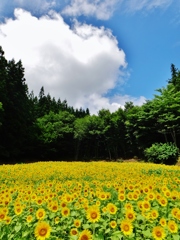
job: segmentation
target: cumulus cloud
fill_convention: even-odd
[[[114,110],[123,105],[124,101],[121,97],[114,99],[110,99],[107,97],[103,97],[109,90],[114,88],[119,81],[119,77],[123,72],[127,64],[125,59],[125,55],[124,51],[119,49],[117,40],[109,29],[95,27],[91,25],[81,24],[77,21],[74,22],[74,26],[71,28],[66,24],[60,14],[52,11],[47,15],[40,18],[34,17],[28,12],[21,9],[16,9],[14,13],[15,19],[7,19],[5,23],[0,24],[0,41],[5,53],[7,59],[13,58],[17,61],[21,59],[25,68],[25,76],[30,92],[32,89],[37,96],[43,85],[46,93],[50,93],[53,96],[62,100],[66,99],[69,105],[76,107],[89,108],[94,113],[103,108],[108,108]]]
[[[71,3],[65,7],[63,11],[61,12],[64,14],[72,16],[78,16],[82,15],[87,16],[94,16],[99,19],[105,20],[109,19],[112,15],[115,9],[117,3],[121,1],[122,0],[110,0],[112,1],[106,0],[71,0]]]
[[[146,102],[146,98],[143,96],[141,96],[137,98],[127,95],[116,95],[112,97],[109,97],[109,98],[101,96],[95,93],[91,95],[90,95],[88,99],[85,98],[80,101],[86,103],[86,106],[90,109],[92,114],[97,114],[102,108],[105,109],[109,109],[112,113],[120,108],[122,108],[123,109],[126,102],[133,102],[135,106],[140,106],[144,103]]]

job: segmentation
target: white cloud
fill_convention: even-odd
[[[125,103],[130,101],[134,103],[135,107],[136,105],[140,106],[144,103],[146,102],[146,98],[143,96],[139,96],[141,97],[137,98],[127,95],[116,95],[112,97],[109,98],[101,96],[101,95],[94,93],[88,97],[88,99],[85,98],[80,100],[79,106],[80,108],[80,103],[82,102],[86,103],[86,106],[92,111],[89,111],[93,114],[97,114],[99,110],[104,109],[109,109],[112,113],[120,108],[124,108]]]
[[[65,7],[63,11],[61,12],[64,14],[72,16],[78,16],[82,15],[87,16],[94,16],[99,19],[105,20],[109,19],[112,15],[118,2],[123,1],[121,0],[110,0],[112,1],[106,0],[71,0],[71,3]]]
[[[29,0],[31,1],[27,0],[13,0],[13,2],[14,6],[19,8],[23,8],[34,13],[42,14],[42,13],[46,12],[52,8],[56,6],[56,0]]]
[[[173,3],[173,0],[110,0],[71,0],[70,4],[69,4],[63,9],[62,13],[71,16],[75,16],[75,17],[83,15],[86,16],[93,16],[97,18],[98,19],[106,20],[110,18],[113,14],[115,10],[122,11],[134,12],[142,10],[150,10],[156,8],[165,8],[169,6]]]
[[[154,8],[165,8],[169,6],[174,1],[172,0],[126,0],[125,2],[124,0],[125,7],[126,5],[126,10],[129,11],[134,12],[142,10],[150,10]]]
[[[25,68],[25,77],[30,91],[33,89],[36,95],[39,93],[41,86],[44,86],[46,92],[62,100],[67,99],[69,105],[76,107],[89,107],[91,112],[94,113],[103,108],[108,108],[114,110],[123,105],[123,98],[110,99],[103,97],[109,90],[114,88],[119,80],[119,76],[123,74],[123,69],[127,65],[124,51],[119,49],[117,39],[112,35],[111,31],[102,27],[98,28],[91,25],[83,24],[75,21],[72,29],[65,23],[60,15],[51,11],[49,14],[38,19],[22,9],[16,9],[14,13],[15,19],[8,19],[4,24],[0,24],[0,41],[7,59],[13,58],[17,61],[21,59]]]

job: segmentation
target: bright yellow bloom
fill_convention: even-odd
[[[131,222],[135,220],[136,216],[134,211],[132,210],[127,210],[125,214],[127,220],[131,221]]]
[[[14,211],[16,215],[20,215],[23,211],[23,207],[21,206],[15,206]]]
[[[118,198],[118,200],[122,202],[125,201],[126,198],[124,193],[119,193]]]
[[[58,210],[58,203],[59,202],[55,201],[51,204],[50,210],[53,212],[57,212]]]
[[[117,207],[112,203],[108,203],[107,207],[107,211],[108,210],[110,214],[116,214],[117,210]]]
[[[153,218],[153,220],[158,218],[159,214],[157,210],[155,209],[153,209],[150,214],[151,218],[152,220]]]
[[[26,220],[29,224],[33,219],[32,215],[28,215],[26,219]]]
[[[78,228],[81,226],[81,221],[79,219],[75,219],[77,220],[74,220],[74,225],[77,229]]]
[[[7,216],[5,219],[6,226],[7,224],[8,226],[11,222],[11,217]]]
[[[176,207],[172,209],[171,212],[174,218],[175,216],[176,218],[177,213],[180,209]]]
[[[46,240],[44,239],[49,238],[51,230],[51,228],[49,224],[45,222],[38,222],[38,223],[35,229],[34,233],[37,240]]]
[[[149,211],[151,207],[151,205],[149,201],[143,201],[142,204],[142,209],[145,211]]]
[[[100,192],[98,197],[99,197],[100,200],[106,200],[107,196],[106,192]]]
[[[78,234],[78,230],[76,228],[72,228],[70,231],[70,235],[73,236],[77,236]]]
[[[94,223],[95,222],[99,221],[100,217],[100,211],[98,206],[94,205],[94,206],[89,207],[87,211],[87,218],[89,221]]]
[[[86,229],[87,230],[83,230],[80,235],[78,239],[79,240],[92,240],[92,235],[90,231]]]
[[[46,214],[45,210],[42,208],[41,208],[37,210],[36,213],[36,218],[40,220],[44,219]]]
[[[125,219],[125,220],[122,221],[120,225],[121,231],[122,231],[124,235],[131,235],[133,231],[133,226],[131,221],[130,223],[130,221]]]
[[[161,197],[159,200],[159,204],[164,207],[167,206],[168,201],[167,200],[165,197]]]
[[[165,227],[167,223],[165,218],[161,218],[159,222],[162,227]]]
[[[64,217],[68,217],[70,213],[70,209],[68,207],[64,207],[63,209],[62,207],[61,213]]]
[[[177,233],[178,231],[178,226],[174,220],[170,220],[169,222],[168,220],[168,224],[167,227],[168,225],[168,230],[172,233]]]
[[[152,235],[155,240],[161,240],[165,239],[166,236],[164,228],[160,226],[157,226],[153,228],[153,230]]]
[[[5,220],[6,216],[6,213],[5,212],[1,210],[0,213],[0,222],[4,220]]]
[[[54,220],[55,224],[58,224],[60,219],[59,219],[58,215],[57,218],[56,216]]]
[[[112,228],[116,228],[117,224],[117,222],[113,220],[113,221],[110,222],[110,227]]]

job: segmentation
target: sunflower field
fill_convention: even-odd
[[[8,165],[0,165],[0,239],[3,240],[61,240],[120,240],[133,239],[159,240],[166,239],[171,240],[176,240],[180,239],[180,170],[179,166],[169,166],[144,163],[126,163],[92,162],[87,163],[81,162],[37,162],[39,163]]]

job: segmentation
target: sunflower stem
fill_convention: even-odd
[[[95,236],[95,223],[93,223],[93,236]]]

